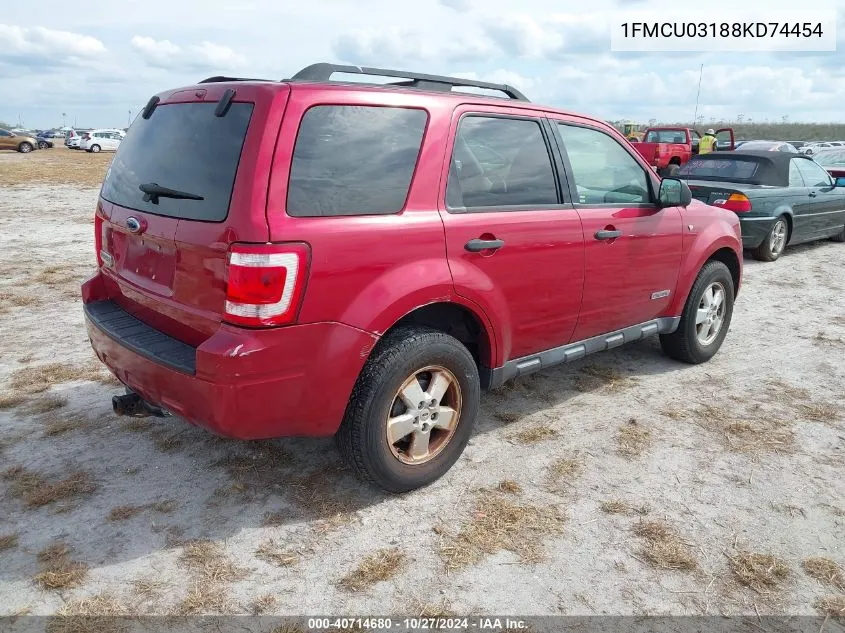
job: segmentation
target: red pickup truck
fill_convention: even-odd
[[[698,153],[698,146],[701,135],[696,130],[682,127],[656,127],[645,130],[643,141],[632,143],[635,148],[661,176],[675,177],[681,165],[685,164],[692,156]],[[721,135],[730,134],[730,143],[728,149],[733,150],[735,146],[734,141],[734,131],[730,128],[724,128],[716,131],[717,140]]]

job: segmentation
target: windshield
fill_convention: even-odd
[[[253,108],[250,103],[233,103],[224,117],[215,116],[216,103],[186,103],[157,106],[149,119],[138,117],[121,143],[103,184],[102,197],[117,205],[158,215],[204,221],[221,221],[226,218],[241,152]],[[194,198],[150,196],[140,189],[141,185],[151,185],[192,194]]]
[[[681,167],[679,177],[694,180],[738,181],[749,181],[753,179],[759,170],[759,163],[752,159],[724,158],[717,160],[702,158],[694,158]]]
[[[840,166],[845,167],[845,150],[827,150],[829,151],[820,152],[813,158],[817,163],[825,167]]]

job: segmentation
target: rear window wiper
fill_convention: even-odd
[[[139,185],[139,189],[145,194],[143,198],[144,202],[150,202],[157,205],[160,197],[164,197],[176,199],[199,200],[204,200],[204,197],[193,193],[181,191],[161,186],[156,183],[144,183]]]

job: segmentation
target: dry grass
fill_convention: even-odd
[[[520,414],[512,412],[494,412],[493,415],[496,419],[506,424],[511,424],[516,422],[522,417]]]
[[[114,507],[109,513],[107,519],[113,522],[127,520],[140,514],[145,510],[145,506],[129,505]]]
[[[225,588],[218,583],[201,581],[193,584],[190,588],[187,595],[176,607],[176,613],[182,616],[212,614],[232,613],[235,609]]]
[[[651,439],[651,433],[633,418],[619,428],[616,435],[617,451],[620,455],[627,457],[635,457],[640,455],[649,447]]]
[[[11,549],[17,546],[18,542],[18,534],[14,533],[7,534],[0,534],[0,551]]]
[[[829,559],[821,557],[812,557],[803,561],[802,566],[806,574],[823,583],[844,591],[845,591],[845,577],[842,570],[837,563]]]
[[[39,507],[59,501],[71,499],[94,492],[96,485],[92,482],[89,474],[85,472],[79,472],[73,473],[64,479],[52,482],[41,475],[27,470],[19,465],[6,470],[3,474],[3,479],[10,482],[9,491],[12,496],[23,500],[27,507]]]
[[[827,595],[816,600],[813,606],[821,612],[833,617],[840,618],[845,618],[845,595]]]
[[[557,436],[557,432],[552,428],[547,425],[540,424],[514,433],[509,436],[510,440],[523,444],[531,444],[550,439]]]
[[[823,331],[819,331],[812,339],[814,344],[819,347],[845,347],[845,340],[841,337],[836,337],[829,335]]]
[[[671,419],[677,421],[687,418],[688,413],[685,409],[681,409],[675,406],[667,406],[660,410],[660,414]]]
[[[66,406],[68,403],[68,399],[63,396],[54,395],[52,396],[45,396],[37,399],[29,403],[25,409],[26,413],[35,415],[47,413]]]
[[[759,408],[750,410],[739,416],[723,407],[706,405],[693,412],[699,424],[702,428],[720,433],[724,439],[728,448],[733,451],[753,453],[758,452],[790,452],[794,447],[794,435],[790,422],[776,418]]]
[[[522,489],[520,485],[516,482],[508,479],[500,482],[497,487],[497,490],[504,493],[517,495],[522,493]]]
[[[360,591],[368,588],[376,584],[390,579],[397,575],[405,563],[405,554],[397,548],[386,548],[377,551],[363,559],[356,569],[345,576],[339,581],[339,585],[347,591]]]
[[[92,154],[75,150],[69,150],[57,143],[56,147],[20,156],[26,160],[5,160],[0,175],[0,186],[9,186],[30,185],[34,183],[55,184],[70,184],[88,187],[98,187],[102,182],[114,154],[106,152]]]
[[[449,600],[444,597],[439,604],[437,603],[426,602],[417,598],[412,599],[409,609],[401,611],[400,615],[406,615],[410,614],[411,617],[422,618],[446,618],[455,617],[455,613]]]
[[[32,295],[25,294],[23,295],[15,293],[10,293],[5,291],[0,293],[0,305],[4,306],[25,307],[36,305],[39,301],[38,298]]]
[[[746,551],[739,551],[733,556],[728,555],[731,569],[739,582],[759,593],[763,594],[772,589],[777,589],[789,574],[789,568],[784,561],[772,555],[755,553]]]
[[[179,450],[184,446],[185,442],[181,433],[169,433],[162,430],[155,435],[154,444],[159,451],[167,453]]]
[[[51,437],[60,435],[77,430],[86,426],[88,420],[78,416],[73,416],[69,417],[55,417],[46,421],[44,427],[43,436],[47,437]]]
[[[37,555],[43,569],[34,578],[35,583],[45,590],[67,589],[80,586],[87,576],[88,566],[83,563],[71,560],[69,548],[63,543],[57,542],[46,547]]]
[[[148,431],[153,428],[154,424],[149,420],[142,418],[132,418],[121,426],[124,430],[135,433],[139,433]]]
[[[68,264],[50,265],[43,269],[35,276],[34,280],[38,283],[54,289],[74,282],[81,281],[82,274],[78,272],[75,266]],[[74,289],[74,294],[78,294],[78,290]]]
[[[265,594],[258,597],[250,603],[250,611],[255,615],[261,615],[271,610],[276,604],[277,598],[271,594]]]
[[[19,392],[13,391],[0,395],[0,410],[9,409],[20,405],[27,401],[27,397]]]
[[[205,583],[214,582],[223,582],[241,579],[245,574],[244,570],[232,563],[219,544],[209,540],[197,540],[186,543],[180,559],[186,566],[199,575],[200,579]]]
[[[575,377],[574,384],[575,388],[581,392],[588,392],[601,389],[611,392],[620,392],[628,389],[636,385],[637,379],[621,375],[615,368],[608,366],[591,364],[583,367],[579,370],[581,372]]]
[[[85,380],[103,382],[110,382],[111,378],[102,371],[100,365],[92,363],[75,365],[60,363],[52,363],[19,369],[10,375],[10,384],[12,388],[24,394],[32,394],[42,392],[54,385],[75,381]]]
[[[628,504],[617,499],[603,501],[600,505],[600,509],[607,514],[627,514],[632,511]]]
[[[569,458],[565,457],[556,460],[549,466],[548,473],[548,482],[553,488],[561,485],[561,484],[569,486],[582,474],[584,463],[580,457]]]
[[[47,633],[124,633],[129,630],[129,624],[126,618],[130,612],[130,608],[111,594],[98,594],[66,603],[57,613],[57,617],[51,619],[47,625]]]
[[[439,551],[447,570],[456,570],[478,562],[486,556],[504,550],[512,552],[525,562],[530,563],[539,562],[543,557],[543,542],[548,536],[560,533],[565,519],[555,506],[541,507],[514,503],[501,495],[485,492],[478,497],[472,515],[456,536],[444,535],[444,540]]]
[[[827,404],[811,403],[801,403],[798,408],[798,412],[807,420],[819,422],[827,424],[834,424],[840,417],[840,413],[838,408]]]
[[[696,569],[698,565],[697,561],[688,545],[682,541],[674,529],[659,521],[651,521],[645,522],[641,521],[634,526],[634,533],[645,541],[640,553],[650,564],[659,569],[683,570],[687,571]]]
[[[767,386],[767,393],[770,398],[776,401],[788,404],[791,404],[797,401],[804,401],[809,400],[811,396],[809,390],[799,387],[780,379],[770,380]]]
[[[272,539],[268,539],[260,544],[256,552],[257,557],[267,562],[277,566],[284,567],[291,566],[297,563],[299,559],[296,553],[290,551],[283,548]]]
[[[166,582],[146,577],[142,577],[132,581],[132,585],[136,596],[143,601],[149,601],[158,597],[167,586]]]

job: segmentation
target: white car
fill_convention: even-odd
[[[835,146],[830,143],[826,142],[815,142],[817,143],[812,143],[806,146],[802,147],[800,151],[805,154],[810,156],[819,151],[823,149],[829,149]]]
[[[96,129],[83,136],[81,141],[79,147],[84,150],[95,153],[102,151],[116,151],[125,136],[125,131],[114,129]]]

